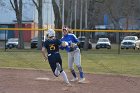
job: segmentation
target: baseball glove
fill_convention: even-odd
[[[70,47],[74,48],[74,47],[78,45],[74,43],[71,43]]]

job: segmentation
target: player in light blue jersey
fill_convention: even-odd
[[[77,81],[80,83],[83,83],[85,80],[83,71],[81,65],[81,55],[80,50],[78,46],[79,41],[76,36],[72,33],[69,33],[69,29],[66,27],[62,29],[63,35],[64,35],[61,39],[61,41],[64,41],[68,43],[68,46],[64,47],[61,47],[61,49],[65,49],[67,51],[68,55],[68,66],[74,78],[70,81]],[[75,72],[73,64],[75,63],[77,68],[78,68],[80,76],[79,82],[78,79],[78,78]]]

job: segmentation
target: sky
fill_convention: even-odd
[[[15,12],[14,12],[12,7],[9,1],[10,0],[1,0],[3,3],[3,5],[0,5],[0,23],[5,23],[9,24],[14,22],[12,21],[17,19],[16,18]],[[32,0],[23,0],[23,19],[24,21],[33,20],[37,23],[38,23],[38,14],[36,8],[32,2]],[[51,0],[44,0],[43,3],[43,24],[49,24],[54,25],[54,14],[52,6]]]

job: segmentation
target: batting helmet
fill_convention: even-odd
[[[53,29],[49,29],[47,32],[46,36],[49,37],[55,37],[55,31]]]

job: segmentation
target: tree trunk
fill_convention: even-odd
[[[22,0],[19,0],[19,17],[18,15],[19,19],[18,25],[19,23],[19,28],[22,28]],[[24,44],[23,35],[23,31],[19,31],[19,48],[24,49]]]
[[[58,5],[57,5],[55,0],[52,0],[53,9],[54,11],[55,21],[54,22],[56,30],[57,29],[61,29],[62,27],[62,21],[60,15],[60,13]],[[62,33],[60,32],[56,32],[56,36],[57,38],[61,38],[62,37]]]
[[[19,0],[19,2],[17,0],[14,0],[13,2],[10,0],[10,3],[11,3],[13,9],[13,8],[16,14],[17,24],[18,24],[18,28],[22,28],[22,6],[23,4],[22,4],[22,0]],[[19,31],[18,38],[19,38],[19,41],[18,41],[18,47],[19,49],[24,49],[23,31]],[[14,3],[13,2],[14,2]]]
[[[38,11],[38,28],[41,29],[43,28],[43,24],[42,15],[42,0],[39,0],[38,4],[39,2]],[[42,46],[42,30],[38,31],[38,40],[37,49],[40,50],[41,50]]]
[[[89,40],[90,32],[85,32],[85,37],[84,50],[88,50]],[[87,30],[87,8],[88,0],[84,0],[85,4],[85,27]]]
[[[38,29],[42,29],[43,28],[43,24],[42,13],[42,8],[43,4],[42,0],[37,0],[37,2],[34,1],[36,0],[32,0],[34,4],[35,5],[38,12]],[[37,49],[40,50],[41,50],[42,46],[42,30],[39,30],[38,33],[38,38]],[[44,38],[44,37],[43,36],[43,38]]]

